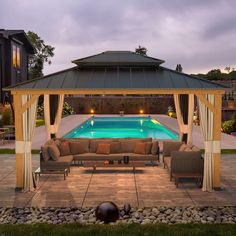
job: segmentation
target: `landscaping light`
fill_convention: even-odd
[[[173,112],[170,112],[168,113],[171,118],[173,116]]]
[[[140,109],[139,113],[142,114],[144,113],[143,109]]]
[[[95,111],[92,109],[90,109],[90,113],[93,114],[94,114]]]

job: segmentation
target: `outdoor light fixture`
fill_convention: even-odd
[[[95,110],[94,112],[94,109],[90,109],[90,113],[93,114],[94,114]]]
[[[169,116],[172,117],[173,116],[173,112],[169,112]]]
[[[139,113],[142,114],[144,113],[143,109],[140,109]]]

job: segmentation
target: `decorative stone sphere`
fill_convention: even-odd
[[[119,210],[115,203],[107,201],[108,202],[103,202],[98,205],[96,209],[95,214],[97,220],[104,221],[104,223],[114,222],[119,219]]]

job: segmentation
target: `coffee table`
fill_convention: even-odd
[[[104,167],[108,168],[107,167],[111,168],[115,167],[113,168],[122,167],[132,167],[135,172],[135,170],[136,167],[143,167],[145,166],[145,162],[143,161],[129,161],[129,163],[128,164],[122,163],[118,163],[118,160],[117,160],[112,164],[110,164],[103,161],[85,161],[84,163],[84,167],[93,167],[93,168],[95,171],[97,167]]]

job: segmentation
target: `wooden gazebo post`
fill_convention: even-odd
[[[22,141],[23,139],[23,130],[22,107],[22,95],[14,94],[13,96],[13,100],[15,112],[15,141]],[[23,162],[24,154],[22,153],[17,153],[16,151],[16,190],[24,188],[23,187]]]

